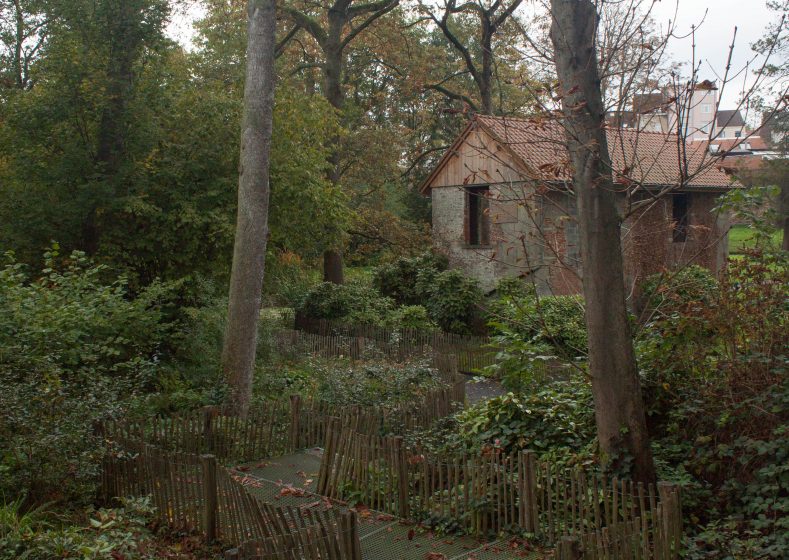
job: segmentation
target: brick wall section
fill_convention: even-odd
[[[718,194],[694,192],[689,195],[689,230],[686,242],[674,242],[672,238],[673,229],[671,197],[665,197],[632,216],[623,224],[623,250],[625,257],[625,275],[629,291],[635,293],[639,283],[648,276],[669,269],[674,269],[691,263],[706,267],[716,274],[724,267],[728,254],[726,234],[729,226],[727,217],[714,212]]]
[[[466,223],[465,192],[463,187],[442,187],[432,189],[433,237],[436,247],[448,256],[451,266],[478,280],[485,291],[492,290],[500,278],[523,275],[536,282],[540,293],[558,295],[580,293],[582,289],[580,275],[573,258],[579,251],[578,228],[568,207],[573,200],[560,193],[547,193],[545,202],[528,195],[528,187],[507,185],[492,185],[491,190],[490,217],[490,246],[470,248],[466,243]],[[727,255],[725,233],[728,229],[728,220],[712,212],[718,195],[711,193],[691,193],[689,202],[690,226],[687,242],[675,243],[672,239],[671,197],[663,198],[629,218],[623,226],[623,247],[627,293],[635,298],[638,294],[637,287],[647,276],[692,262],[704,266],[717,273],[724,266]]]

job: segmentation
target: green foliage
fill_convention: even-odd
[[[309,290],[318,282],[316,275],[311,273],[303,259],[298,254],[288,251],[280,251],[274,252],[270,251],[267,259],[266,278],[264,282],[264,297],[268,305],[277,306],[285,306],[295,308],[300,306]]]
[[[731,262],[717,285],[700,272],[691,270],[661,284],[654,278],[653,312],[636,345],[644,378],[645,393],[652,432],[657,441],[655,454],[664,476],[684,482],[683,504],[697,530],[691,541],[690,558],[784,558],[789,550],[787,527],[789,504],[788,434],[789,418],[789,359],[786,354],[789,310],[789,271],[785,254],[771,253]]]
[[[676,312],[678,307],[695,302],[694,306],[701,307],[709,306],[714,300],[719,289],[719,285],[717,280],[708,269],[697,265],[691,265],[672,273],[663,273],[654,275],[647,278],[643,285],[643,298],[645,303],[643,316],[647,318],[642,322],[652,324],[659,319],[664,319]]]
[[[437,330],[438,326],[429,316],[426,308],[420,305],[410,305],[397,308],[390,313],[386,320],[387,324],[396,329],[411,329],[426,332]]]
[[[509,279],[501,281],[496,291],[498,298],[489,305],[489,326],[491,330],[491,345],[497,349],[497,356],[494,364],[486,369],[486,373],[501,380],[509,390],[517,392],[527,391],[535,382],[541,382],[547,365],[556,361],[573,361],[584,357],[587,352],[587,339],[584,315],[583,300],[577,296],[537,296],[535,288],[518,279]]]
[[[124,279],[107,283],[102,278],[107,268],[92,265],[80,252],[61,260],[54,249],[45,256],[45,266],[38,280],[33,280],[21,265],[12,261],[0,270],[0,405],[4,415],[0,430],[0,494],[10,497],[25,496],[29,502],[62,501],[77,503],[92,494],[103,442],[93,432],[93,422],[118,412],[124,401],[153,387],[160,354],[160,346],[169,329],[162,322],[160,306],[166,295],[163,286],[155,285],[130,300]]]
[[[594,455],[594,443],[595,428],[591,392],[588,381],[577,376],[560,383],[549,383],[527,395],[516,395],[511,393],[482,402],[459,413],[451,421],[445,422],[443,428],[423,437],[425,442],[437,451],[453,451],[464,449],[477,452],[492,448],[508,452],[524,449],[534,450],[541,456],[569,464],[591,461]]]
[[[160,556],[149,545],[153,535],[147,526],[152,520],[154,511],[147,498],[123,500],[123,508],[91,510],[84,526],[80,525],[55,526],[39,514],[22,513],[17,501],[0,506],[0,559],[49,560],[55,558],[72,558],[84,560],[116,560],[121,557],[130,560],[152,560]]]
[[[158,0],[133,0],[134,7],[149,6],[150,13],[143,10],[142,49],[134,51],[133,78],[126,86],[122,114],[117,119],[123,132],[123,148],[113,169],[96,160],[107,110],[114,106],[109,46],[113,19],[104,12],[130,3],[99,0],[92,9],[82,1],[63,3],[49,36],[46,54],[35,68],[36,84],[30,91],[13,92],[0,106],[0,177],[5,193],[0,205],[0,247],[13,248],[19,261],[32,265],[51,239],[58,239],[66,251],[81,250],[127,276],[133,292],[159,278],[167,281],[185,279],[184,290],[194,287],[195,277],[213,278],[220,287],[229,273],[235,222],[242,91],[228,91],[227,83],[210,74],[197,55],[190,56],[166,41],[157,26],[168,3]],[[270,245],[272,252],[291,251],[311,260],[337,240],[350,219],[345,193],[326,179],[328,148],[325,140],[339,134],[337,115],[320,96],[307,96],[285,85],[277,89],[271,162]],[[187,301],[202,294],[187,292]]]
[[[445,332],[461,334],[471,334],[478,315],[478,305],[482,298],[482,291],[476,281],[463,275],[460,271],[454,270],[435,272],[429,268],[419,273],[417,280],[418,289],[425,295],[424,305],[433,321]]]
[[[382,265],[376,268],[373,278],[373,284],[380,293],[392,299],[399,305],[421,305],[424,301],[423,287],[417,282],[420,274],[430,273],[434,274],[446,270],[448,265],[447,259],[443,255],[428,252],[414,258],[402,257],[391,263]]]
[[[340,319],[353,324],[381,324],[384,319],[393,308],[393,303],[391,299],[382,297],[370,286],[360,283],[348,283],[341,285],[324,282],[312,288],[307,294],[298,311],[311,318],[332,320]]]
[[[439,373],[425,362],[418,361],[399,364],[368,363],[346,368],[317,368],[316,377],[319,381],[315,392],[321,399],[331,403],[342,404],[380,405],[413,402],[428,390],[440,386]]]
[[[482,297],[478,283],[455,270],[446,270],[446,260],[441,256],[426,252],[420,257],[399,259],[393,263],[376,267],[372,274],[372,287],[359,283],[350,282],[344,286],[325,283],[316,286],[308,293],[298,311],[308,317],[322,319],[338,319],[357,324],[387,325],[396,328],[411,328],[432,330],[437,327],[446,332],[470,334],[478,317],[478,304]]]
[[[256,381],[257,398],[262,399],[297,393],[316,398],[325,402],[342,405],[389,405],[413,402],[428,391],[442,385],[440,373],[424,360],[415,360],[397,364],[377,361],[363,362],[323,361],[313,360],[302,364],[279,364],[262,369]]]

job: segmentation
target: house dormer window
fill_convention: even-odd
[[[673,242],[686,242],[689,226],[689,195],[686,193],[677,193],[672,195],[672,211],[673,231],[672,236]]]
[[[465,187],[466,209],[466,243],[470,246],[484,246],[489,245],[489,186]]]

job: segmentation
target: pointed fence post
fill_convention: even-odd
[[[529,450],[523,450],[520,455],[521,457],[521,475],[523,479],[521,482],[521,521],[525,530],[535,536],[539,534],[539,515],[537,495],[537,467],[536,452]]]
[[[201,455],[201,460],[203,479],[203,529],[207,542],[214,542],[217,538],[217,517],[218,503],[217,480],[217,462],[215,456],[211,455]]]
[[[213,419],[216,413],[216,408],[212,406],[207,406],[202,408],[203,422],[202,436],[205,446],[205,450],[213,454],[214,448]]]
[[[290,445],[292,452],[300,449],[301,414],[301,399],[299,395],[291,395],[290,399],[291,409],[290,440]]]
[[[557,552],[556,556],[557,560],[581,560],[583,556],[578,538],[573,536],[563,536],[557,547]]]
[[[670,560],[675,560],[680,557],[680,553],[682,537],[682,514],[680,492],[679,486],[675,484],[663,482],[659,482],[657,486],[661,504],[663,517],[662,521],[667,541],[668,552]]]
[[[349,550],[350,556],[349,560],[362,560],[362,556],[358,526],[358,520],[356,512],[351,510],[349,511],[348,526],[349,531],[348,534]]]
[[[405,454],[404,439],[402,436],[395,436],[393,440],[395,454],[396,468],[398,483],[398,508],[400,517],[407,520],[409,516],[409,491],[408,468]]]

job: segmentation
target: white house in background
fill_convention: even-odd
[[[717,106],[717,87],[714,82],[706,80],[695,85],[689,100],[682,94],[675,94],[667,87],[647,93],[634,95],[632,101],[632,111],[607,114],[608,125],[623,128],[631,128],[646,132],[675,133],[679,121],[686,132],[686,138],[690,140],[700,140],[707,139],[710,133],[714,136],[718,131],[715,115]],[[682,100],[678,108],[675,99],[679,96]]]
[[[669,129],[663,132],[676,131],[678,120],[686,132],[685,137],[689,140],[703,140],[717,133],[715,118],[717,103],[717,93],[718,89],[714,82],[706,80],[695,85],[689,100],[678,109],[675,103],[668,103],[667,108]]]
[[[740,110],[718,110],[717,119],[718,138],[722,139],[739,138],[747,136],[746,125]]]

